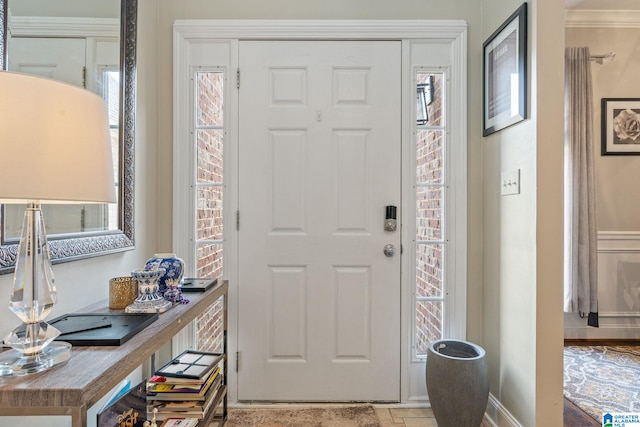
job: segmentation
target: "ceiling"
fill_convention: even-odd
[[[640,0],[564,0],[565,8],[575,10],[581,9],[586,10],[640,10]]]

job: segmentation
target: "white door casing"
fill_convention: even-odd
[[[400,206],[401,192],[400,42],[289,41],[285,42],[240,42],[239,56],[241,79],[239,101],[240,149],[239,314],[239,399],[278,401],[400,401],[400,231],[384,232],[385,205]],[[382,253],[386,243],[397,247],[396,256],[388,257]]]

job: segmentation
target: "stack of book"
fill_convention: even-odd
[[[157,408],[156,420],[160,421],[177,418],[202,420],[212,408],[222,386],[221,362],[223,358],[223,354],[187,350],[160,369],[148,380],[147,389],[147,414],[149,420],[153,415],[153,410]]]

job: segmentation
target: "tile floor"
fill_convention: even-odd
[[[398,408],[377,406],[373,405],[381,422],[380,427],[390,427],[394,426],[398,427],[402,426],[409,427],[436,427],[437,425],[436,421],[430,408]],[[485,420],[480,427],[490,427],[490,424]]]
[[[381,427],[400,426],[404,426],[408,427],[417,426],[426,427],[437,426],[432,410],[427,408],[392,408],[374,407],[381,422]]]

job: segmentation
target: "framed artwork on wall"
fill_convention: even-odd
[[[602,119],[601,124],[602,142],[601,155],[640,155],[640,99],[636,98],[602,98],[601,105],[601,113]]]
[[[489,135],[523,120],[526,118],[527,74],[527,3],[523,3],[483,44],[483,136]]]

